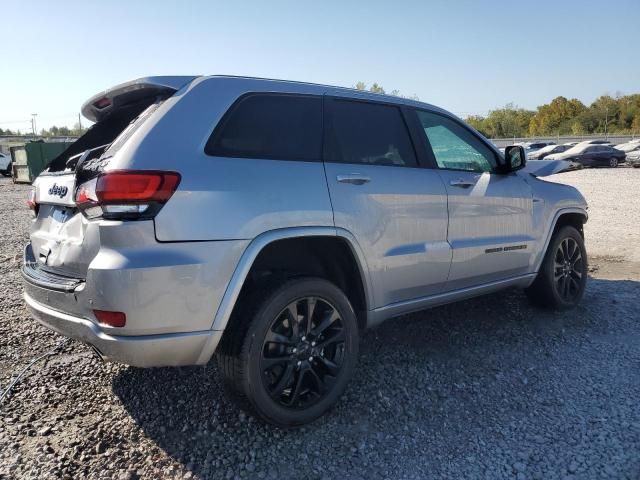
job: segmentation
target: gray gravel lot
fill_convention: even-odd
[[[586,231],[592,274],[583,304],[571,312],[540,311],[530,307],[520,291],[509,291],[389,321],[362,339],[359,369],[345,396],[333,411],[305,429],[282,431],[258,423],[236,410],[222,395],[215,364],[204,367],[144,370],[96,361],[87,347],[75,342],[25,379],[0,409],[0,478],[443,478],[640,478],[640,225],[640,169],[600,169],[558,175],[554,178],[580,187],[591,204],[591,220]],[[30,320],[21,300],[19,261],[30,218],[24,202],[29,188],[0,178],[0,387],[7,386],[16,371],[38,354],[55,345],[61,338]]]

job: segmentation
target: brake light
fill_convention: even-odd
[[[121,312],[108,311],[98,310],[93,310],[95,316],[100,324],[112,327],[124,327],[126,323],[126,317],[125,313]]]
[[[107,108],[106,107],[111,105],[111,101],[108,97],[104,97],[94,102],[93,106],[99,109]]]
[[[36,201],[36,190],[32,189],[29,194],[29,196],[27,200],[27,205],[36,217],[37,215],[39,206],[37,202]]]
[[[89,218],[101,217],[109,219],[144,219],[153,218],[176,190],[180,182],[181,177],[177,172],[116,170],[104,173],[93,179],[78,186],[75,193],[75,200],[79,209]]]

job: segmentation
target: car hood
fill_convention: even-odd
[[[534,176],[539,177],[549,176],[557,173],[574,170],[580,167],[576,163],[563,160],[549,160],[546,159],[542,160],[532,160],[528,161],[522,170]]]

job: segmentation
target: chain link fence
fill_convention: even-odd
[[[640,137],[637,135],[625,135],[611,134],[607,135],[601,134],[589,134],[587,135],[561,136],[522,137],[519,137],[492,139],[489,140],[499,148],[501,148],[521,142],[555,142],[556,144],[560,144],[572,142],[579,142],[587,140],[605,140],[610,142],[615,145],[627,142]]]

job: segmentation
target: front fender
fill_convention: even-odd
[[[581,216],[583,220],[583,224],[587,222],[588,216],[587,210],[579,207],[570,207],[568,208],[562,208],[556,211],[552,217],[550,217],[550,221],[546,227],[544,236],[541,240],[541,248],[539,248],[536,256],[533,262],[534,266],[534,272],[538,272],[540,268],[550,242],[559,219],[564,215],[571,214],[577,214]]]

